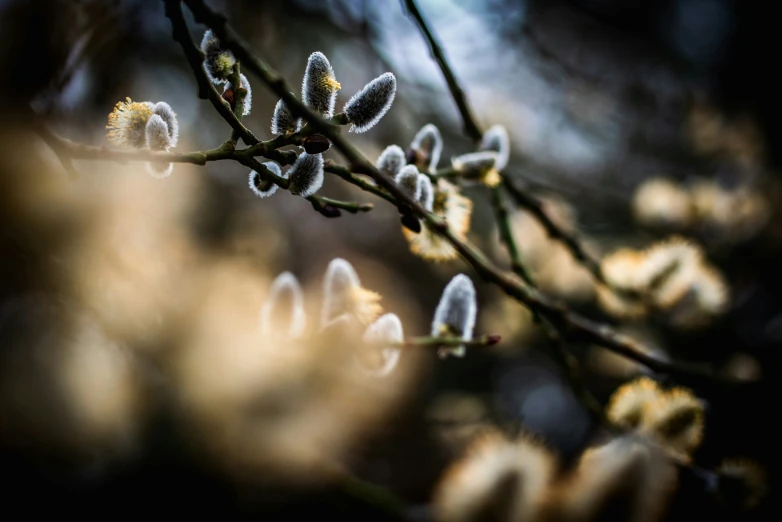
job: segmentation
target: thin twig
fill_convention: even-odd
[[[498,344],[501,340],[500,335],[486,335],[467,340],[458,337],[418,337],[410,338],[401,343],[395,345],[402,348],[426,347],[429,348],[465,346],[469,348],[486,347],[492,346]]]
[[[404,3],[410,15],[419,27],[427,42],[434,60],[436,61],[447,83],[452,96],[456,103],[463,120],[465,133],[474,141],[478,141],[482,138],[482,133],[472,114],[464,93],[446,59],[443,50],[436,37],[428,26],[414,0],[405,0]]]

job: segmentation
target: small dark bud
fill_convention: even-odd
[[[222,98],[228,102],[232,110],[234,110],[236,101],[235,96],[235,92],[233,88],[226,88],[222,94]]]
[[[488,336],[486,345],[488,346],[492,346],[497,344],[501,341],[502,337],[497,334],[493,334],[495,335],[490,335]]]
[[[416,152],[417,151],[412,148],[408,148],[406,152],[406,160],[408,164],[415,164],[418,156]]]
[[[325,217],[330,218],[338,218],[342,215],[341,210],[329,204],[323,205],[322,206],[314,201],[313,200],[312,204],[315,209]]]
[[[318,154],[322,153],[326,151],[330,148],[330,141],[325,137],[316,133],[315,135],[309,136],[304,139],[302,144],[305,150],[309,154]]]
[[[413,216],[412,212],[412,208],[406,205],[402,204],[401,203],[398,207],[399,211],[402,216]]]
[[[421,233],[421,223],[418,219],[411,215],[404,215],[400,220],[402,225],[406,228],[415,233]]]

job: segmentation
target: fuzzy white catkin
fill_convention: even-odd
[[[355,288],[361,286],[360,280],[354,268],[349,262],[342,258],[335,258],[329,263],[324,277],[323,298],[323,303],[321,313],[321,326],[325,326],[333,319],[345,313],[344,305],[350,294]]]
[[[371,81],[352,97],[345,105],[343,110],[352,124],[350,132],[363,133],[370,129],[380,121],[390,108],[394,101],[396,89],[396,80],[393,73],[387,72]]]
[[[286,271],[280,274],[274,281],[260,312],[260,330],[262,335],[269,335],[275,332],[280,332],[286,337],[292,339],[299,338],[303,334],[306,324],[306,314],[304,308],[303,292],[297,278],[291,273]],[[277,309],[281,297],[289,293],[291,308],[287,327],[280,331],[280,325],[275,323]]]
[[[283,99],[280,99],[275,106],[271,127],[271,132],[276,135],[293,133],[299,130],[300,122],[300,118],[295,118],[287,105]]]
[[[435,171],[441,156],[443,147],[443,140],[439,130],[434,124],[427,124],[416,133],[410,147],[416,151],[424,151],[429,159],[427,167],[431,173]]]
[[[249,188],[259,197],[264,198],[269,197],[276,193],[279,187],[276,184],[272,183],[265,189],[259,188],[258,185],[264,183],[260,175],[254,170],[249,173]],[[266,162],[262,164],[267,167],[273,174],[288,179],[288,172],[282,173],[279,165],[273,162]]]
[[[168,103],[162,101],[153,105],[152,108],[153,114],[159,116],[167,125],[169,137],[169,147],[176,147],[178,141],[179,127],[178,121],[176,115],[171,107]]]
[[[381,366],[377,368],[371,368],[364,364],[359,363],[359,368],[366,373],[373,376],[382,377],[391,373],[398,363],[402,352],[401,348],[393,346],[383,346],[383,343],[393,344],[400,343],[404,340],[403,326],[398,316],[394,314],[385,314],[379,318],[367,328],[363,336],[363,341],[368,344],[373,345],[369,349],[379,349],[382,356],[383,362]]]
[[[466,177],[479,177],[487,172],[496,166],[498,157],[498,153],[493,151],[482,151],[465,154],[452,158],[452,168]]]
[[[245,75],[240,73],[240,84],[241,88],[245,89],[246,93],[243,103],[243,108],[242,115],[245,116],[250,114],[252,107],[252,89],[248,79],[247,79]]]
[[[463,274],[457,274],[448,284],[444,290],[435,312],[432,324],[431,335],[435,337],[442,335],[445,329],[451,334],[466,340],[471,340],[477,314],[476,292],[473,284],[469,277]],[[443,358],[450,354],[459,357],[464,357],[466,349],[465,346],[449,347],[438,352]]]
[[[418,177],[419,194],[418,201],[427,211],[431,212],[433,211],[434,197],[434,189],[430,178],[424,174],[419,174]]]
[[[498,124],[489,128],[483,135],[480,147],[481,150],[497,152],[497,157],[493,168],[500,170],[504,170],[508,163],[510,152],[510,141],[508,133],[504,126]]]
[[[158,114],[153,114],[147,122],[145,130],[146,147],[156,151],[166,151],[170,146],[170,137],[167,123]]]
[[[316,112],[320,113],[327,117],[333,116],[337,93],[339,86],[335,78],[334,72],[328,60],[323,53],[315,52],[309,57],[303,80],[302,89],[302,99],[304,103]]]
[[[218,85],[223,83],[231,72],[236,62],[234,55],[229,51],[222,48],[220,42],[210,28],[204,35],[200,47],[205,56],[204,63],[205,70],[211,82]]]
[[[378,169],[386,173],[391,177],[395,177],[406,163],[406,156],[404,150],[397,145],[390,145],[381,153],[377,161],[376,165]]]
[[[314,194],[322,187],[324,179],[323,160],[321,154],[308,154],[304,151],[296,160],[294,164],[288,173],[290,180],[290,184],[289,189],[292,194],[300,195],[302,197],[308,197]]]
[[[410,194],[410,196],[417,200],[420,198],[421,190],[419,180],[419,173],[415,165],[407,165],[396,175],[395,182],[402,188]]]

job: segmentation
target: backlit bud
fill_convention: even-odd
[[[427,124],[418,131],[413,140],[410,147],[410,156],[407,161],[416,165],[420,171],[432,172],[436,170],[442,151],[443,145],[443,141],[438,128],[432,124]]]
[[[259,173],[254,170],[250,172],[249,179],[249,188],[259,197],[264,198],[269,197],[277,192],[279,186],[268,180],[264,180]],[[288,178],[288,173],[282,173],[279,165],[273,162],[266,162],[262,164],[267,167],[273,174],[284,178]]]
[[[280,99],[275,107],[271,127],[271,132],[276,135],[285,134],[289,134],[298,131],[300,127],[300,119],[294,117],[284,100]]]
[[[419,194],[418,201],[427,211],[431,212],[433,211],[434,197],[434,188],[428,176],[424,174],[419,174],[418,178]]]
[[[497,158],[494,167],[501,172],[507,166],[510,152],[510,142],[508,133],[505,127],[499,124],[491,127],[483,135],[480,147],[481,150],[489,151],[493,151],[497,153]]]
[[[305,197],[315,194],[322,186],[324,180],[323,159],[319,153],[313,155],[303,152],[296,160],[294,164],[288,173],[291,182],[289,189],[291,193]]]
[[[221,84],[225,81],[236,63],[234,55],[228,50],[222,48],[220,42],[210,28],[204,35],[201,44],[201,50],[205,55],[204,68],[209,78],[212,83]]]
[[[260,326],[261,334],[265,336],[276,334],[292,339],[301,337],[304,331],[306,320],[306,315],[303,302],[303,292],[297,279],[291,272],[283,272],[274,281],[260,312]]]
[[[466,179],[478,179],[488,186],[492,187],[497,185],[501,180],[497,167],[497,163],[499,156],[497,152],[491,151],[480,151],[459,156],[452,159],[452,166],[454,170]]]
[[[382,152],[378,159],[376,164],[377,168],[392,177],[395,177],[406,164],[406,159],[404,151],[398,145],[390,145]]]
[[[405,165],[398,174],[395,179],[396,183],[408,193],[412,198],[417,200],[419,198],[420,194],[419,173],[417,169],[414,165]]]
[[[351,132],[363,133],[373,127],[386,113],[390,108],[394,100],[396,89],[396,80],[393,73],[387,72],[370,82],[351,98],[345,105],[343,110],[352,124]]]
[[[378,376],[388,375],[398,364],[402,350],[394,344],[401,343],[404,339],[403,327],[400,319],[394,314],[384,314],[369,326],[363,336],[363,340],[367,345],[359,355],[359,367],[368,374]]]
[[[168,126],[164,120],[159,115],[153,114],[148,121],[145,130],[146,144],[148,148],[158,151],[164,151],[168,149],[170,145],[170,138]]]
[[[153,114],[158,115],[167,125],[169,137],[169,147],[175,147],[178,141],[179,127],[178,121],[175,113],[169,104],[161,101],[155,104],[154,105],[152,110]]]
[[[341,258],[335,258],[330,263],[324,277],[324,298],[321,319],[321,325],[326,325],[335,318],[345,314],[351,315],[358,319],[362,324],[370,324],[382,313],[382,306],[377,302],[382,298],[379,294],[363,288],[353,266],[347,261]]]
[[[471,340],[477,313],[476,291],[469,277],[463,274],[459,274],[450,281],[444,290],[434,315],[431,332],[432,337],[447,336],[459,337],[464,340]],[[438,353],[442,359],[450,354],[459,357],[464,357],[466,350],[464,344],[456,347],[442,347]]]
[[[302,98],[305,104],[315,111],[329,118],[333,115],[337,92],[342,87],[336,80],[333,70],[327,58],[321,52],[315,52],[309,58],[303,81],[302,90]]]

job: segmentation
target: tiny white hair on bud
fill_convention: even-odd
[[[439,130],[434,124],[426,124],[417,132],[411,144],[411,148],[418,154],[425,153],[426,157],[428,161],[426,167],[431,171],[437,170],[436,169],[442,153],[443,145],[443,140]]]
[[[462,155],[452,158],[452,168],[466,177],[479,177],[497,165],[498,153],[493,151],[480,151]]]
[[[310,154],[303,152],[296,160],[288,173],[290,180],[290,184],[289,189],[292,194],[299,195],[306,198],[314,194],[322,187],[324,180],[323,158],[321,154]]]
[[[170,138],[168,126],[164,120],[158,114],[153,114],[147,122],[145,129],[146,144],[149,149],[157,151],[164,151],[168,149],[170,145]]]
[[[147,173],[152,177],[156,179],[163,179],[169,177],[173,170],[173,163],[155,162],[148,162],[146,166]]]
[[[334,71],[325,55],[320,52],[315,52],[310,55],[303,80],[302,89],[302,99],[304,103],[315,111],[320,113],[330,118],[333,114],[336,100],[337,92],[340,86],[335,77]]]
[[[419,174],[418,180],[419,190],[419,195],[418,200],[427,212],[433,212],[434,196],[434,189],[430,178],[424,174]]]
[[[404,150],[397,145],[390,145],[381,153],[377,161],[376,165],[379,170],[383,171],[392,177],[395,177],[406,164],[406,156]]]
[[[303,334],[306,324],[306,313],[304,307],[303,292],[297,278],[290,272],[286,271],[280,274],[273,282],[268,295],[260,311],[260,330],[262,335],[269,335],[275,332],[280,332],[290,339],[300,338]],[[279,317],[279,300],[284,297],[290,297],[290,308],[289,322],[281,327],[278,323]]]
[[[244,74],[240,73],[240,85],[246,92],[243,102],[242,115],[245,116],[250,114],[252,107],[252,89],[249,81]]]
[[[387,72],[371,81],[353,96],[345,105],[343,110],[352,124],[349,132],[363,133],[375,126],[390,108],[394,101],[396,90],[396,79],[393,73]]]
[[[419,173],[415,165],[407,165],[396,175],[395,182],[402,188],[411,195],[414,199],[418,200],[421,193],[421,189],[419,181]]]
[[[497,158],[494,167],[499,170],[503,170],[508,164],[510,153],[510,139],[506,128],[503,125],[497,124],[488,129],[483,135],[480,146],[481,150],[497,152]]]
[[[236,62],[234,55],[228,50],[222,48],[219,40],[214,34],[212,30],[208,29],[204,34],[200,47],[205,56],[204,63],[204,69],[210,81],[215,84],[219,85],[224,83]]]
[[[170,142],[169,147],[175,147],[178,141],[179,127],[178,121],[176,115],[171,107],[168,103],[162,101],[152,105],[152,110],[153,114],[159,116],[166,124],[168,129],[169,141]]]
[[[402,350],[394,344],[403,342],[404,338],[403,327],[401,321],[397,315],[389,313],[380,317],[366,329],[362,339],[365,344],[374,345],[366,348],[379,350],[382,358],[382,364],[377,367],[371,367],[366,363],[358,361],[358,367],[369,376],[383,377],[391,373],[399,362]]]
[[[271,127],[271,132],[276,135],[293,133],[299,130],[301,119],[293,117],[293,114],[283,99],[280,99],[275,106]]]
[[[329,264],[326,271],[323,282],[323,303],[321,313],[321,326],[324,326],[332,320],[346,312],[345,308],[345,304],[349,299],[353,290],[361,285],[360,279],[352,265],[346,260],[342,258],[334,258]]]
[[[431,335],[435,337],[444,336],[455,336],[465,340],[471,340],[477,313],[476,291],[470,278],[463,274],[457,274],[448,284],[444,290],[435,312],[432,324]],[[464,345],[454,347],[442,347],[438,353],[442,359],[450,354],[460,358],[465,355],[466,349]]]
[[[279,188],[276,184],[267,181],[262,178],[259,173],[254,170],[249,173],[249,187],[258,197],[263,198],[269,197],[276,193]],[[262,164],[267,167],[273,174],[284,178],[288,178],[288,173],[282,173],[279,165],[273,162],[266,162]],[[268,189],[265,185],[268,183]]]

